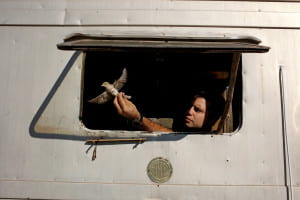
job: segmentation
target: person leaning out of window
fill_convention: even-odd
[[[113,102],[118,114],[130,120],[139,125],[140,129],[143,130],[152,132],[156,131],[163,132],[183,132],[206,131],[210,131],[215,122],[219,119],[223,112],[225,103],[224,98],[220,95],[215,95],[202,91],[194,95],[189,105],[186,105],[186,108],[182,115],[179,114],[174,120],[172,129],[167,128],[160,125],[143,116],[132,102],[126,98],[124,93],[120,92],[115,98]]]

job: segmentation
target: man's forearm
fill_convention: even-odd
[[[150,131],[152,132],[156,131],[161,132],[173,132],[173,130],[169,129],[158,124],[145,117],[143,117],[141,123],[141,128],[146,131]]]
[[[169,132],[173,132],[172,130],[164,127],[156,123],[145,117],[142,117],[142,116],[133,103],[126,98],[124,93],[121,92],[115,97],[114,102],[114,106],[116,107],[118,114],[130,120],[134,120],[136,119],[138,121],[140,128],[144,130],[154,132],[152,131]]]

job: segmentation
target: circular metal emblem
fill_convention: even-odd
[[[150,161],[147,167],[147,174],[151,181],[157,183],[162,183],[167,182],[170,178],[172,174],[173,171],[171,163],[166,159],[159,157],[157,158],[155,158]]]

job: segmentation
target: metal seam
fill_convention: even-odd
[[[293,200],[292,178],[291,173],[291,169],[289,153],[288,137],[287,135],[286,124],[285,107],[284,82],[282,68],[284,66],[280,65],[279,68],[279,77],[280,95],[281,105],[282,123],[282,127],[284,155],[284,165],[285,179],[285,183],[287,190],[287,199],[289,200]]]

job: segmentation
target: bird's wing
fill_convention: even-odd
[[[101,104],[105,103],[113,98],[113,96],[108,93],[106,91],[96,97],[88,101],[88,102],[92,103]]]
[[[117,90],[119,90],[124,86],[127,81],[127,71],[125,67],[122,72],[122,74],[119,79],[114,82],[113,85]]]

